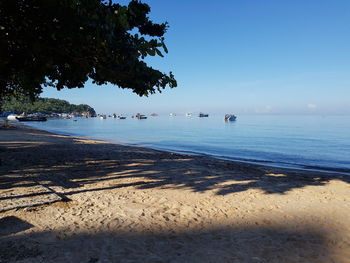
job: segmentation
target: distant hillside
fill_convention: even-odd
[[[14,112],[18,114],[25,112],[28,113],[43,113],[47,114],[56,113],[89,113],[90,116],[95,116],[96,114],[94,109],[88,105],[84,104],[75,105],[63,100],[51,98],[39,98],[36,102],[31,102],[28,100],[19,100],[13,99],[9,101],[5,101],[1,106],[3,111]]]

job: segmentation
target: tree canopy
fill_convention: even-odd
[[[24,112],[29,113],[43,113],[47,114],[56,113],[88,113],[92,116],[95,116],[96,114],[95,110],[91,106],[84,104],[78,104],[80,105],[71,104],[67,101],[58,99],[50,98],[38,98],[35,102],[31,102],[28,98],[23,98],[17,99],[13,98],[10,100],[3,101],[2,109],[5,111],[20,114]]]
[[[148,56],[163,56],[167,51],[164,41],[164,35],[168,26],[166,22],[161,24],[153,23],[148,16],[150,8],[147,4],[133,0],[127,5],[121,5],[112,1],[92,0],[0,0],[0,96],[26,95],[33,99],[41,93],[43,86],[52,86],[59,90],[63,88],[82,88],[89,78],[97,85],[110,83],[122,88],[128,88],[142,97],[162,90],[167,86],[176,87],[177,83],[172,73],[166,74],[149,66],[144,60]]]

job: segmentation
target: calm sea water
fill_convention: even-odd
[[[257,163],[274,166],[321,170],[338,172],[350,174],[350,116],[239,116],[236,122],[224,123],[222,115],[205,118],[178,116],[173,117],[167,116],[149,117],[145,120],[134,119],[128,116],[126,120],[121,120],[110,118],[104,120],[97,118],[77,118],[77,121],[62,119],[54,119],[41,123],[30,123],[31,126],[51,131],[72,135],[86,136],[109,141],[134,145],[139,145],[157,149],[186,153],[210,155],[220,158]]]

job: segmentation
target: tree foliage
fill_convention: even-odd
[[[51,98],[39,98],[34,102],[30,101],[30,99],[21,97],[23,98],[17,99],[13,98],[9,100],[3,102],[3,110],[9,112],[13,112],[19,114],[24,112],[29,113],[43,113],[47,114],[56,113],[84,113],[88,112],[92,116],[97,115],[94,109],[88,105],[84,104],[75,105],[63,100]]]
[[[88,79],[99,85],[111,83],[120,87],[129,89],[143,97],[161,90],[168,86],[176,88],[177,84],[172,73],[166,74],[147,65],[144,59],[148,56],[163,56],[167,51],[163,37],[167,29],[167,23],[157,24],[152,22],[148,16],[150,9],[148,5],[135,0],[124,6],[111,1],[93,0],[0,0],[0,96],[25,95],[33,99],[42,92],[42,86],[53,86],[59,90],[63,88],[82,88]]]

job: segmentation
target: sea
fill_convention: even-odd
[[[350,175],[350,116],[276,115],[246,115],[238,116],[235,122],[225,122],[222,115],[210,115],[206,118],[201,118],[197,116],[187,117],[185,115],[165,116],[149,117],[143,121],[129,116],[124,120],[109,118],[105,119],[95,118],[50,119],[46,122],[38,122],[26,123],[30,126],[61,134],[90,137],[115,143],[140,146],[173,152],[196,155],[205,155],[223,159],[287,168],[294,168],[338,173]]]

